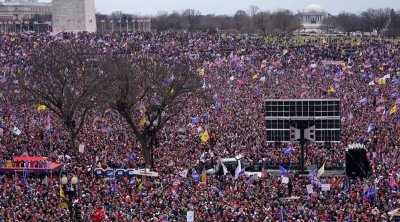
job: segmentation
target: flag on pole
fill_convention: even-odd
[[[279,165],[279,170],[282,175],[282,176],[286,176],[288,173],[288,172],[284,167],[280,166]]]
[[[64,192],[61,185],[60,187],[60,198],[63,198],[64,200],[65,196]]]
[[[397,105],[394,105],[391,109],[389,113],[389,115],[392,115],[396,113],[397,109]]]
[[[314,168],[312,171],[311,170],[308,176],[306,177],[311,180],[312,179],[317,175],[317,168]]]
[[[293,150],[293,148],[291,147],[286,147],[288,148],[284,151],[284,155],[287,156],[291,155],[291,154]]]
[[[238,161],[238,165],[235,171],[235,179],[237,179],[244,175],[245,173],[244,169],[241,168],[241,163],[242,162]]]
[[[202,142],[207,142],[209,139],[209,135],[207,130],[205,130],[202,135],[200,139],[201,139]]]
[[[246,180],[246,184],[251,184],[254,180],[258,178],[258,176],[259,175],[255,174],[254,175],[250,177],[250,178]]]
[[[317,177],[319,177],[324,174],[325,170],[325,162],[320,169],[318,171]]]
[[[223,170],[223,174],[226,175],[228,172],[227,168],[224,163],[223,163],[221,159],[219,159],[220,164]]]
[[[188,173],[188,170],[186,169],[184,170],[182,170],[179,174],[181,177],[186,178]]]

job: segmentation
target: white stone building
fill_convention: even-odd
[[[96,19],[95,14],[96,12],[94,0],[53,0],[53,13],[52,17],[53,23],[53,31],[65,31],[69,32],[74,31],[79,31],[96,32]]]
[[[0,20],[20,20],[18,21],[29,20],[34,14],[44,15],[48,15],[52,14],[52,10],[51,3],[38,2],[38,0],[0,0]]]
[[[301,31],[308,32],[312,32],[312,31],[316,32],[320,32],[320,27],[323,20],[324,19],[329,16],[329,14],[317,4],[309,4],[303,11],[298,13],[298,17],[303,27],[299,30]]]

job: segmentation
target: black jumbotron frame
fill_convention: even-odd
[[[302,100],[296,99],[267,99],[265,102],[265,110],[266,132],[267,142],[290,142],[292,143],[299,142],[301,146],[301,172],[304,173],[304,146],[307,140],[320,143],[331,142],[335,143],[340,142],[340,99],[306,99]]]

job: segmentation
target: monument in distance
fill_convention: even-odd
[[[65,31],[67,32],[78,31],[96,32],[96,19],[95,14],[96,12],[94,0],[53,0],[53,31]]]

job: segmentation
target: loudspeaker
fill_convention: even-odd
[[[347,151],[346,152],[346,175],[353,178],[358,177],[367,177],[371,171],[371,167],[367,158],[366,150],[364,149],[351,149]]]

